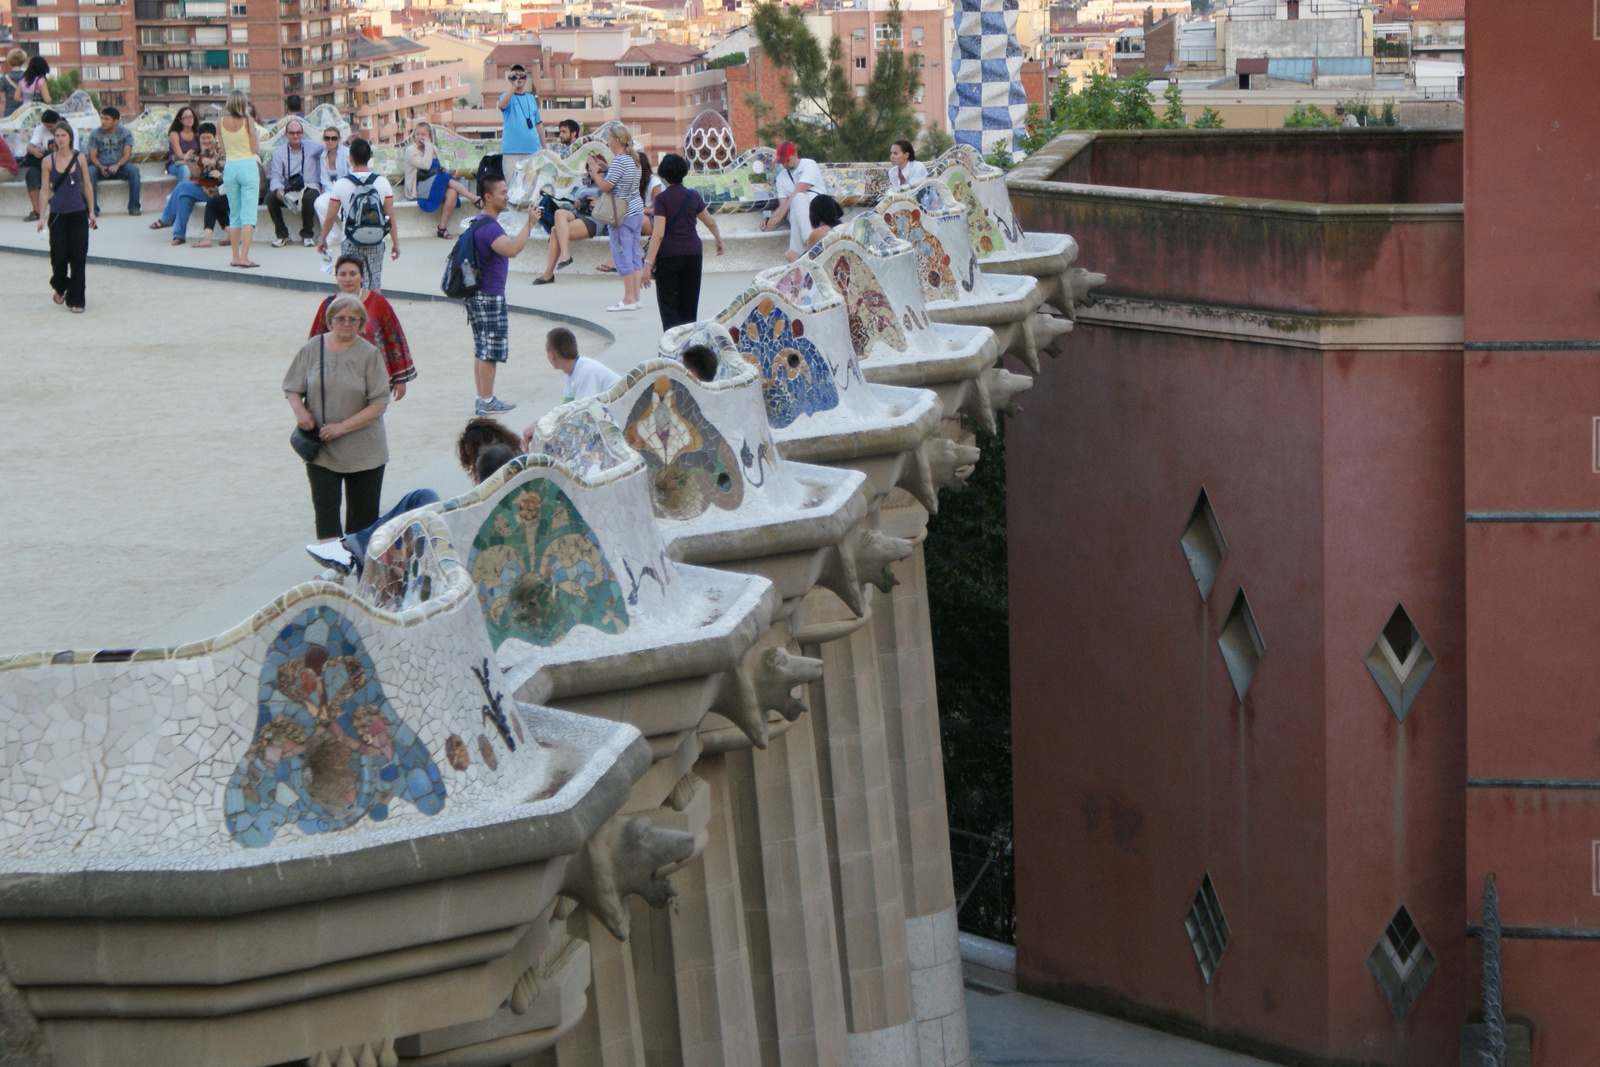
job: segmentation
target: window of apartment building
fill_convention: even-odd
[[[116,31],[121,29],[121,16],[95,16],[79,16],[79,29],[85,31]]]
[[[910,66],[915,69],[922,69],[924,66],[924,56],[920,53],[913,53],[910,57]]]
[[[874,25],[874,36],[876,48],[885,49],[900,49],[902,45],[902,38],[896,27],[886,23]]]
[[[854,57],[854,67],[857,69],[866,69],[867,65],[867,58],[863,56]]]
[[[866,32],[864,28],[857,28],[852,31],[852,39],[858,41],[864,41],[866,38]]]
[[[44,32],[57,31],[59,26],[59,20],[57,16],[36,16],[32,17],[19,17],[17,21],[18,30],[28,32]]]
[[[120,108],[127,107],[126,94],[119,91],[100,91],[99,95],[103,106],[112,106]]]
[[[866,92],[866,86],[856,86],[854,92],[857,99],[864,99]]]
[[[80,56],[85,58],[94,57],[119,57],[123,55],[124,42],[117,40],[82,40],[80,44]]]
[[[226,0],[182,0],[182,17],[189,18],[223,18],[227,17],[229,6]]]
[[[85,65],[80,68],[82,82],[117,82],[122,80],[122,67],[118,65]]]
[[[246,69],[249,65],[249,52],[233,52],[231,55],[231,64],[234,69]]]
[[[230,39],[232,43],[247,43],[249,38],[248,35],[248,27],[243,25],[235,25],[230,28]]]
[[[38,52],[35,54],[51,57],[58,57],[60,54],[60,45],[58,41],[42,41],[38,43]]]
[[[911,27],[911,40],[913,47],[921,47],[924,37],[924,27]]]
[[[177,0],[135,0],[135,18],[141,20],[176,19],[183,17],[183,5]]]
[[[180,27],[140,27],[140,44],[146,46],[168,44],[188,44],[188,29]]]
[[[249,92],[251,80],[248,75],[235,75],[232,80],[234,88],[244,92]]]
[[[230,4],[230,13],[232,17],[239,18],[247,17],[248,13],[247,3],[236,2]]]
[[[201,26],[194,29],[193,43],[200,46],[212,46],[227,44],[227,28],[223,26]]]
[[[619,76],[630,77],[639,77],[648,76],[650,72],[650,68],[648,64],[639,65],[631,64],[618,64],[616,69]]]

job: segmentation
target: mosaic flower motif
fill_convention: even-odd
[[[500,501],[481,524],[468,561],[492,643],[497,650],[506,639],[515,638],[541,647],[555,644],[577,625],[587,625],[606,633],[620,633],[630,625],[621,588],[595,534],[564,492],[549,479],[538,479],[519,486]]]
[[[731,446],[704,415],[689,386],[663,374],[638,397],[627,419],[626,441],[644,457],[652,475],[650,484],[653,509],[658,516],[681,520],[694,519],[713,505],[726,510],[736,509],[743,500],[743,477]]]
[[[432,544],[422,526],[412,522],[381,554],[365,563],[358,587],[359,596],[379,609],[398,612],[418,605],[428,600],[434,587],[441,579]]]
[[[938,238],[925,227],[921,210],[901,202],[885,216],[898,236],[912,245],[917,257],[917,272],[927,299],[957,299],[956,280],[950,265],[950,259]]]
[[[897,352],[907,351],[907,341],[896,322],[893,308],[867,263],[853,251],[843,250],[834,260],[830,268],[832,280],[843,296],[847,309],[849,330],[855,356],[859,359],[867,359],[874,343],[881,341]]]
[[[770,298],[762,298],[749,312],[742,327],[729,331],[744,358],[760,370],[769,424],[779,428],[786,427],[803,415],[810,415],[835,408],[839,402],[839,395],[829,365],[813,343],[803,338],[803,323],[789,315]]]
[[[953,169],[945,174],[945,181],[956,200],[968,209],[968,229],[974,249],[979,258],[987,258],[991,253],[1005,249],[1005,238],[989,211],[982,205],[966,175]]]
[[[307,834],[345,829],[367,815],[376,820],[386,819],[395,798],[408,800],[425,814],[437,814],[443,807],[447,793],[428,748],[394,711],[371,659],[351,622],[326,605],[307,609],[277,635],[262,666],[256,734],[225,791],[225,823],[237,842],[249,848],[270,845],[279,827],[294,824]]]

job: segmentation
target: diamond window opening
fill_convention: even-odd
[[[1366,657],[1366,665],[1397,718],[1403,722],[1423,683],[1437,662],[1402,604],[1398,604]]]
[[[1200,592],[1203,601],[1207,600],[1228,549],[1206,490],[1202,487],[1180,542]]]
[[[1231,936],[1230,931],[1212,882],[1207,871],[1187,913],[1184,924],[1206,985],[1210,984]]]
[[[1218,638],[1218,643],[1238,699],[1242,702],[1253,680],[1254,674],[1264,652],[1264,644],[1244,590],[1240,588]]]
[[[1437,968],[1437,960],[1403,904],[1397,911],[1367,958],[1368,966],[1398,1020],[1404,1020],[1415,1004],[1428,980]]]

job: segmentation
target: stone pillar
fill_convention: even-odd
[[[633,959],[627,945],[616,940],[599,921],[593,919],[581,908],[567,919],[569,932],[590,944],[592,981],[588,992],[589,1007],[580,1023],[561,1039],[554,1050],[554,1064],[560,1067],[644,1067],[645,1059],[637,1001],[635,996]]]
[[[669,909],[679,1043],[685,1067],[754,1067],[759,1061],[751,973],[732,819],[729,813],[725,757],[712,755],[697,762],[695,772],[708,790],[711,812],[706,829],[708,842],[699,858],[671,877],[678,894]]]
[[[824,680],[809,686],[817,757],[843,967],[851,1060],[858,1067],[917,1067],[920,1061],[915,1028],[898,843],[874,632],[869,625],[806,653],[824,660]],[[890,608],[885,598],[873,597],[873,610]]]
[[[766,751],[750,749],[731,752],[724,756],[750,957],[761,1067],[845,1067],[850,1061],[828,852],[814,751],[812,716],[802,715],[788,732],[773,739]]]
[[[877,649],[906,916],[913,999],[922,1067],[962,1067],[969,1057],[956,919],[923,543],[919,541],[913,555],[893,568],[901,583],[887,596],[877,597],[871,623]]]

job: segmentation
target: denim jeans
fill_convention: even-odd
[[[196,205],[204,205],[211,196],[204,188],[193,182],[184,180],[179,182],[170,195],[162,213],[161,220],[174,228],[174,238],[185,239],[190,216]]]
[[[90,166],[89,170],[92,184],[94,188],[97,208],[100,204],[100,184],[103,180],[110,181],[126,181],[129,189],[128,208],[130,213],[138,210],[140,206],[141,177],[136,164],[131,162],[119,166],[115,174],[107,174],[99,166]]]
[[[167,174],[178,178],[180,182],[192,180],[193,176],[188,165],[175,162],[169,162],[165,169]]]
[[[372,536],[382,525],[401,514],[439,501],[439,496],[434,490],[423,488],[406,493],[396,505],[371,525],[358,531],[345,535],[344,539],[346,546],[354,556],[357,575],[361,573],[367,548]]]

